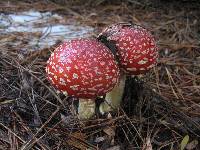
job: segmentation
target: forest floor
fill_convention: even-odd
[[[86,1],[80,0],[74,1],[60,0],[56,2],[43,0],[41,1],[18,1],[12,0],[8,2],[6,1],[0,1],[0,149],[17,150],[33,149],[38,150],[79,149],[83,150],[88,149],[104,149],[108,150],[129,149],[140,149],[144,150],[161,149],[171,150],[175,149],[200,150],[200,51],[200,3],[197,1],[181,1],[181,0],[169,2],[159,0],[151,1],[130,0],[126,2],[101,0],[93,1]],[[62,94],[57,94],[55,90],[46,79],[45,69],[46,63],[51,53],[59,43],[65,40],[78,37],[96,37],[103,28],[111,24],[119,22],[132,22],[141,25],[150,30],[155,37],[158,44],[160,56],[157,66],[149,73],[140,79],[130,78],[127,79],[122,105],[117,112],[102,116],[98,114],[91,119],[86,121],[79,120],[73,106],[78,103],[72,98],[63,96]]]

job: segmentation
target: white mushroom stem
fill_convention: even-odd
[[[104,102],[100,104],[99,110],[101,114],[103,114],[107,112],[112,111],[118,108],[119,108],[120,104],[122,100],[122,98],[124,91],[125,85],[126,75],[121,75],[118,85],[115,86],[112,90],[112,91],[106,94],[105,100]]]
[[[95,100],[93,99],[79,99],[78,114],[78,115],[81,120],[86,119],[88,119],[92,117],[95,113]]]

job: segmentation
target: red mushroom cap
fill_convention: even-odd
[[[154,39],[150,32],[142,27],[137,25],[119,24],[114,24],[107,28],[103,30],[103,31],[99,36],[99,37],[103,35],[105,37],[106,37],[108,41],[112,41],[116,44],[117,51],[116,55],[118,56],[120,64],[120,67],[127,73],[132,75],[136,75],[145,73],[150,69],[157,63],[158,53],[158,49],[157,47]]]
[[[97,96],[101,96],[112,90],[113,87],[117,84],[119,77],[119,69],[115,61],[114,56],[105,45],[101,43],[94,39],[75,39],[66,42],[57,47],[48,60],[46,70],[48,78],[51,82],[57,89],[70,96],[74,96],[80,98],[94,98]]]

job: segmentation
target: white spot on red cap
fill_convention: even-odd
[[[77,75],[79,74],[73,73],[73,79],[78,79],[79,76]]]
[[[65,96],[69,96],[68,95],[67,91],[62,91],[62,92]]]
[[[62,78],[60,78],[60,82],[58,82],[62,85],[66,85],[66,83],[64,79]]]
[[[137,63],[140,65],[148,63],[148,60],[141,60]]]
[[[137,71],[137,68],[131,67],[133,68],[126,68],[126,70],[131,71]]]
[[[66,67],[67,71],[70,71],[71,67],[68,66]]]
[[[63,71],[64,71],[62,67],[59,67],[59,73],[63,73]]]
[[[58,79],[57,75],[54,75],[54,79],[57,80]]]
[[[69,87],[71,88],[71,89],[75,91],[77,91],[79,86],[80,85],[73,85]]]

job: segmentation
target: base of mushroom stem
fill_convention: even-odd
[[[95,105],[96,107],[95,100],[93,99],[79,99],[78,114],[79,119],[90,119],[95,113]]]
[[[117,110],[115,109],[119,108],[120,104],[121,103],[124,91],[125,85],[126,76],[124,75],[123,74],[120,78],[119,84],[114,87],[110,92],[106,94],[105,100],[104,102],[100,104],[99,109],[99,110],[101,114],[108,113],[106,112]]]

